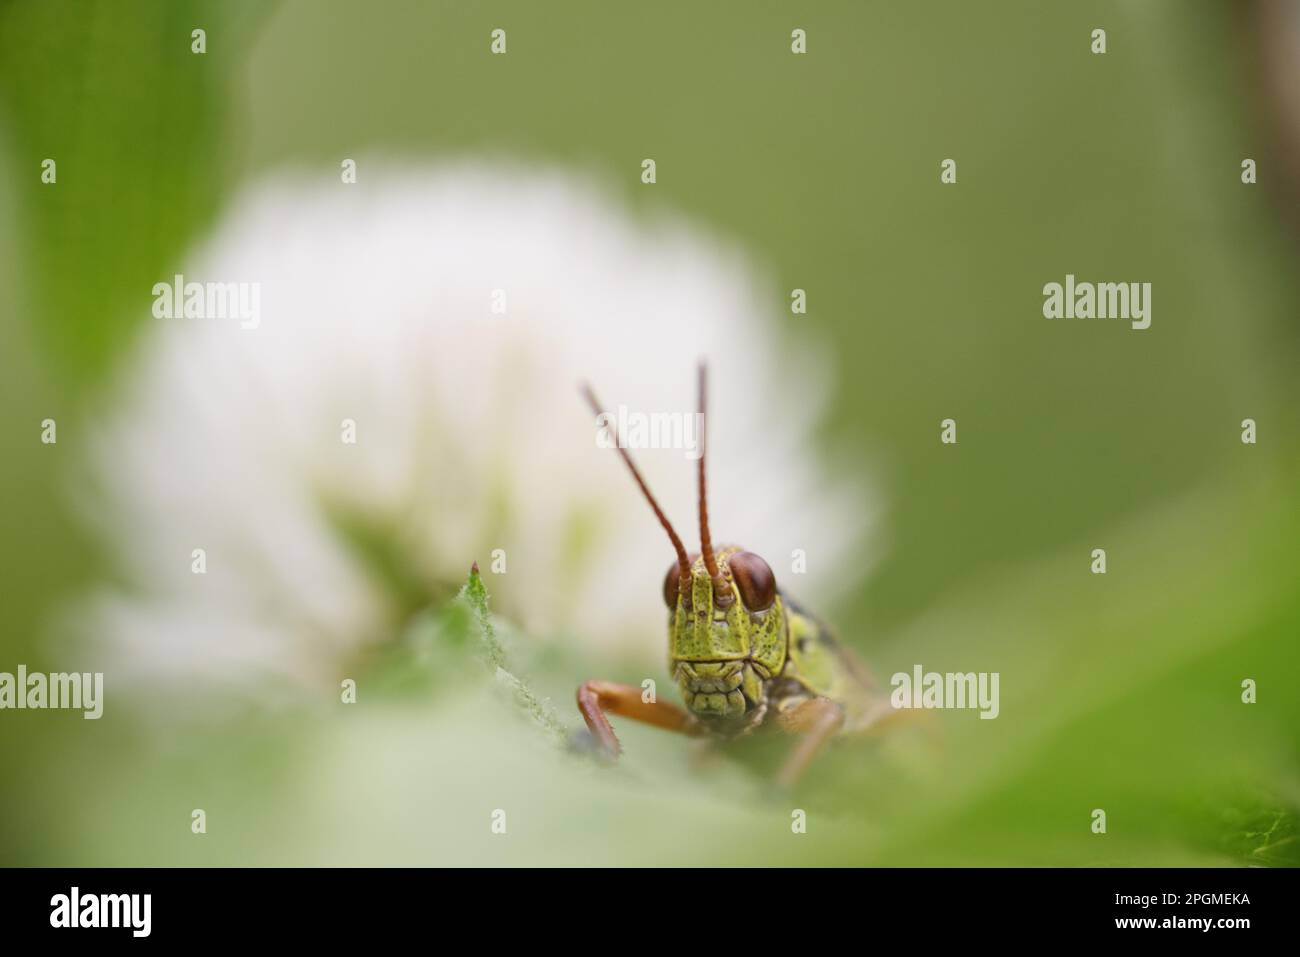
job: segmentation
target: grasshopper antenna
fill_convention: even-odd
[[[641,491],[669,538],[676,552],[680,575],[680,586],[682,594],[689,594],[690,570],[690,563],[687,553],[681,540],[657,502],[625,447],[621,436],[616,430],[615,447],[626,464]],[[590,386],[584,382],[581,390],[584,397],[598,418],[603,414],[602,408]]]
[[[713,587],[715,605],[725,607],[731,603],[732,596],[718,567],[711,540],[708,521],[706,481],[707,436],[707,365],[702,360],[698,367],[698,410],[700,417],[700,454],[698,468],[699,506],[699,522],[702,553]]]

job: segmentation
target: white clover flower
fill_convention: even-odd
[[[345,186],[294,175],[272,178],[239,197],[209,241],[183,264],[186,280],[261,283],[260,323],[250,329],[231,319],[153,319],[96,436],[95,493],[85,498],[122,568],[125,584],[95,593],[87,620],[116,674],[180,682],[187,688],[287,678],[300,686],[333,682],[357,653],[396,634],[412,598],[461,583],[474,559],[481,561],[496,609],[531,635],[589,642],[593,648],[659,661],[664,652],[661,583],[673,551],[613,451],[597,447],[593,418],[578,395],[579,381],[589,380],[607,406],[652,412],[693,410],[695,361],[707,356],[712,373],[709,461],[713,539],[738,542],[765,555],[789,592],[818,598],[861,581],[870,504],[859,473],[834,474],[820,462],[810,440],[827,391],[826,368],[794,329],[780,330],[783,293],[757,284],[741,256],[685,224],[633,217],[592,185],[563,175],[479,164],[418,171],[363,163],[363,182]],[[656,494],[689,547],[696,540],[694,464],[680,449],[635,452]],[[793,549],[806,550],[810,575],[788,574]],[[495,549],[504,550],[506,574],[487,573]],[[342,442],[343,420],[356,422],[356,444]],[[193,574],[191,555],[202,548],[207,573]]]

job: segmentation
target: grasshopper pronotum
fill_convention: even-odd
[[[615,445],[670,540],[677,555],[664,580],[663,595],[669,614],[669,667],[686,703],[686,710],[667,702],[643,699],[643,688],[597,680],[586,681],[577,691],[577,703],[588,727],[606,756],[616,758],[622,749],[605,713],[622,716],[688,735],[733,738],[775,721],[784,732],[803,735],[778,774],[778,785],[793,785],[831,736],[872,731],[896,713],[862,662],[819,620],[778,589],[771,567],[759,556],[735,546],[713,548],[709,531],[706,488],[706,368],[701,362],[698,381],[698,407],[702,424],[698,464],[700,553],[689,555],[618,436]],[[591,388],[584,386],[583,393],[598,418],[603,412]]]

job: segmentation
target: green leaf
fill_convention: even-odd
[[[477,565],[474,563],[467,581],[457,598],[464,602],[474,611],[474,619],[487,663],[496,681],[509,691],[517,706],[544,732],[559,746],[567,740],[567,729],[547,700],[534,693],[526,682],[507,669],[505,650],[498,636],[488,605],[488,595]]]

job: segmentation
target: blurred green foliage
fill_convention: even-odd
[[[1297,362],[1300,352],[1294,244],[1280,231],[1266,172],[1256,189],[1239,184],[1239,159],[1270,155],[1246,68],[1251,56],[1232,3],[824,3],[614,4],[258,2],[86,3],[0,1],[0,444],[0,532],[5,558],[0,666],[61,661],[45,636],[60,602],[105,569],[73,518],[81,497],[69,459],[103,376],[127,355],[149,309],[142,293],[211,222],[236,184],[286,164],[334,178],[340,157],[505,154],[587,170],[640,206],[680,210],[751,248],[782,289],[807,288],[811,312],[789,328],[831,343],[840,376],[824,439],[882,467],[888,506],[882,562],[862,595],[832,616],[871,624],[849,637],[886,674],[920,660],[1003,672],[1003,718],[991,723],[948,717],[940,740],[838,748],[808,781],[809,834],[792,839],[787,808],[764,804],[757,777],[729,759],[700,772],[680,740],[622,726],[628,759],[613,771],[547,746],[472,669],[438,705],[383,685],[384,706],[353,713],[250,715],[166,741],[129,716],[0,714],[0,750],[24,773],[0,778],[0,863],[560,863],[1295,864],[1300,762]],[[1116,324],[1064,326],[1039,319],[1041,285],[1065,275],[1154,283],[1154,325],[1140,334]],[[537,695],[565,702],[593,663],[555,652],[524,664]],[[456,602],[418,619],[455,649],[474,621]],[[222,836],[196,840],[180,825],[200,805]],[[59,417],[61,445],[44,449],[31,440],[46,414]],[[493,841],[486,814],[508,805],[511,839]],[[1109,575],[1086,575],[1088,549],[1109,548]],[[1242,446],[1236,424],[1248,415],[1260,422],[1260,445]],[[1260,678],[1259,704],[1236,704],[1240,677]],[[1092,57],[1086,38],[1094,25],[1108,28],[1109,53]],[[509,56],[487,56],[488,32],[508,27]],[[939,420],[959,417],[960,445],[938,444]],[[653,192],[636,183],[643,156],[659,162]],[[938,187],[938,162],[957,158],[958,186]],[[792,27],[808,30],[810,55],[787,54]],[[458,675],[417,656],[400,673]],[[58,160],[58,189],[40,187],[40,161]],[[1088,833],[1091,808],[1108,809],[1109,834]],[[193,27],[207,29],[208,54],[188,52]]]
[[[130,340],[133,329],[148,318],[150,301],[139,294],[166,273],[185,239],[210,222],[220,205],[237,155],[231,148],[232,89],[247,55],[264,4],[176,2],[77,3],[71,0],[38,3],[12,2],[0,7],[0,87],[4,92],[4,128],[14,175],[25,188],[14,190],[23,227],[23,270],[31,287],[40,291],[30,308],[39,309],[41,345],[73,374],[99,371]],[[40,163],[46,157],[57,161],[58,189],[38,189]],[[193,28],[204,28],[214,39],[205,56],[192,55],[189,38]]]

